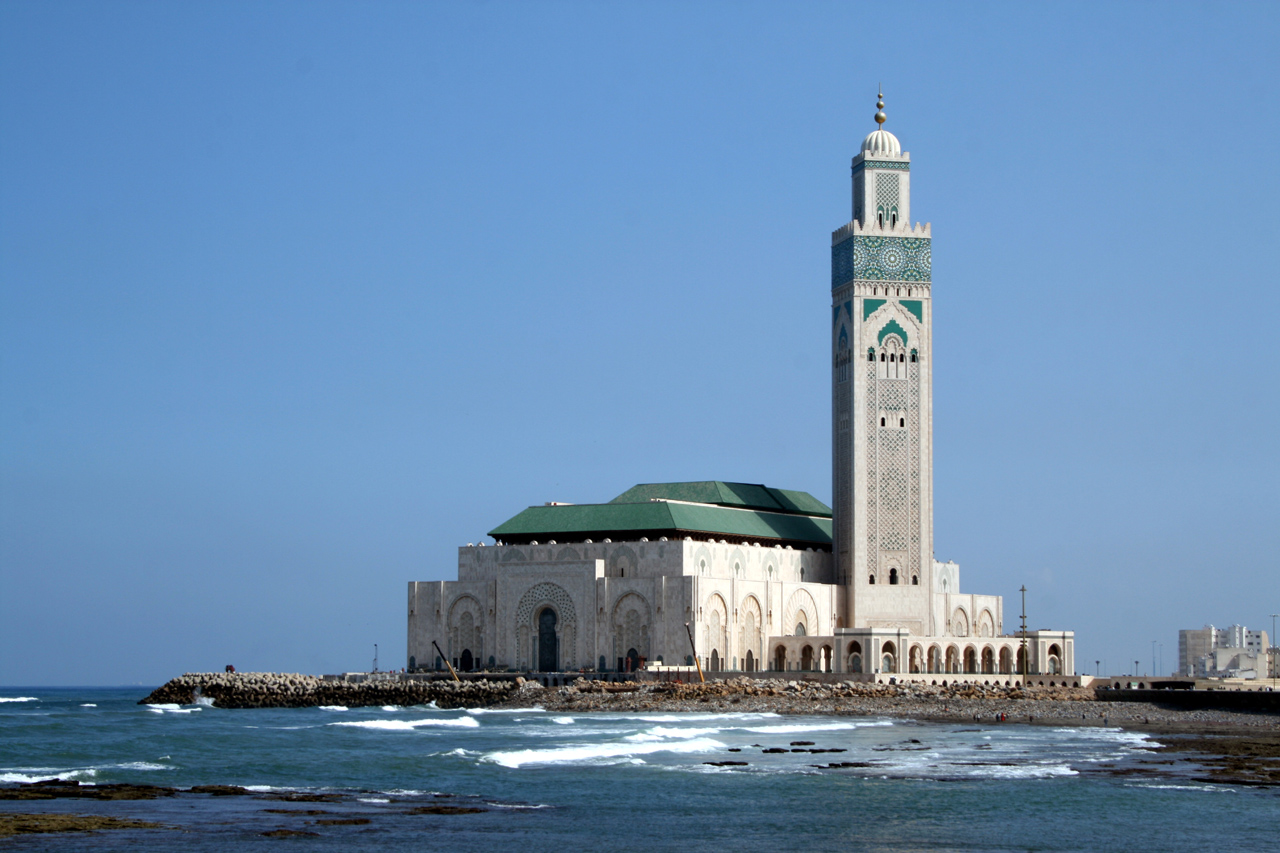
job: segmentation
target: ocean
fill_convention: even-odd
[[[0,784],[61,777],[89,785],[128,783],[184,788],[211,784],[245,786],[253,796],[190,794],[146,800],[0,800],[0,813],[60,812],[143,819],[171,827],[12,837],[0,841],[2,850],[279,850],[403,850],[640,851],[742,850],[865,851],[1259,851],[1280,849],[1280,791],[1202,782],[1194,765],[1152,752],[1153,738],[1113,728],[1060,728],[989,722],[959,725],[893,719],[720,713],[556,714],[535,707],[497,712],[412,707],[227,710],[208,705],[137,705],[147,688],[0,689]]]

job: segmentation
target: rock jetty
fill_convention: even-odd
[[[403,679],[348,680],[299,674],[265,673],[187,673],[171,680],[141,700],[139,704],[194,704],[202,699],[210,700],[220,708],[262,708],[283,707],[417,705],[433,703],[439,708],[484,707],[499,704],[519,688],[515,681],[471,680],[467,681]]]
[[[981,685],[961,682],[945,686],[909,682],[894,684],[739,676],[696,682],[642,680],[619,682],[580,677],[560,686],[544,687],[538,680],[512,676],[455,681],[419,675],[390,675],[378,678],[261,673],[188,673],[165,684],[140,702],[190,704],[204,698],[223,708],[414,705],[433,703],[440,708],[524,708],[535,706],[557,712],[744,712],[813,715],[877,716],[953,722],[1001,721],[1053,725],[1117,725],[1149,731],[1251,730],[1280,728],[1280,714],[1235,712],[1224,709],[1182,709],[1158,702],[1100,702],[1093,688]]]

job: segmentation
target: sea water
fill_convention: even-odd
[[[0,812],[54,811],[149,819],[180,830],[119,830],[94,834],[92,849],[273,850],[286,843],[306,849],[363,850],[419,849],[557,851],[591,849],[685,851],[722,847],[734,850],[911,851],[1280,850],[1280,798],[1275,790],[1205,783],[1193,766],[1164,765],[1152,776],[1152,738],[1114,728],[1039,727],[1007,723],[943,724],[891,719],[735,713],[553,713],[537,707],[499,711],[401,707],[226,710],[213,705],[138,705],[146,689],[0,689],[0,784],[60,778],[88,784],[239,785],[271,797],[300,792],[340,794],[340,801],[310,807],[255,797],[182,796],[143,801],[0,801]],[[22,836],[2,842],[8,849],[79,850],[89,843],[83,834]],[[440,802],[484,810],[473,814],[412,814],[411,809]],[[316,835],[281,840],[262,833],[285,827]],[[319,825],[334,818],[369,822]],[[719,761],[746,761],[746,766],[713,766]]]

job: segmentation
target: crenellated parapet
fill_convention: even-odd
[[[870,221],[865,224],[854,220],[832,232],[832,242],[833,246],[854,235],[879,236],[894,236],[920,238],[931,238],[931,223],[917,223],[913,226],[905,222],[899,222],[896,226],[882,225],[874,221]]]

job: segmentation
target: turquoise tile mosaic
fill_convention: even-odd
[[[865,168],[909,171],[910,166],[909,162],[889,161],[864,161],[856,164],[852,167],[855,172]]]
[[[832,247],[832,288],[837,287],[852,279],[894,281],[931,281],[931,239],[926,237],[887,237],[854,235]]]
[[[885,338],[891,334],[896,334],[905,345],[908,339],[906,331],[894,319],[890,319],[888,323],[879,331],[878,340],[882,345]]]

